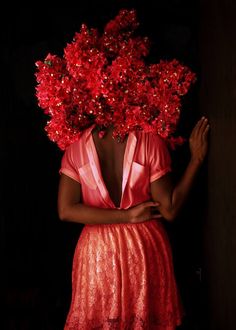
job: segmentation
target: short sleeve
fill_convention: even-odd
[[[79,171],[78,173],[77,167],[75,162],[75,158],[73,145],[69,145],[71,146],[68,146],[63,155],[61,162],[61,167],[59,171],[60,176],[62,173],[68,176],[78,182],[81,183],[80,180]]]
[[[166,143],[161,137],[156,134],[152,133],[149,134],[148,147],[148,154],[150,173],[150,182],[152,182],[158,179],[163,176],[167,173],[171,171],[171,157]]]

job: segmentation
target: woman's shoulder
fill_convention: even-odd
[[[71,144],[68,145],[67,149],[76,150],[78,150],[79,147],[84,147],[86,138],[89,133],[90,133],[91,129],[91,127],[87,127],[89,128],[84,129]]]
[[[66,151],[70,151],[68,150],[72,151],[78,148],[78,147],[81,143],[81,139],[80,137],[78,138],[72,142],[66,147]]]
[[[159,134],[155,132],[138,131],[137,130],[136,135],[140,140],[144,140],[146,141],[148,145],[157,144],[167,144],[165,139],[159,135]]]

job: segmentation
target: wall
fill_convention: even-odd
[[[206,213],[206,220],[203,226],[205,275],[206,279],[210,322],[210,330],[235,330],[236,318],[236,209],[236,155],[235,151],[236,139],[236,24],[235,16],[236,6],[234,1],[207,0],[201,2],[201,15],[199,35],[199,44],[201,68],[200,108],[202,113],[209,115],[211,127],[210,149],[208,163],[208,207]]]

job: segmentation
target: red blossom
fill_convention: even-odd
[[[84,129],[91,125],[96,123],[100,129],[99,137],[104,136],[104,129],[112,123],[114,126],[113,137],[122,141],[128,133],[134,130],[143,130],[147,132],[153,132],[158,134],[168,141],[171,147],[183,143],[184,139],[180,137],[173,138],[179,120],[181,108],[181,97],[188,92],[191,85],[196,79],[195,73],[175,59],[171,61],[161,61],[156,64],[145,64],[145,58],[148,54],[150,44],[148,38],[134,37],[133,33],[138,26],[135,10],[124,10],[120,11],[118,15],[105,26],[104,32],[101,36],[96,29],[90,29],[83,23],[80,32],[75,34],[74,40],[65,47],[63,59],[49,53],[44,61],[36,62],[37,67],[36,78],[37,82],[36,91],[39,106],[50,118],[45,129],[50,140],[56,143],[63,150],[70,144],[77,140]]]

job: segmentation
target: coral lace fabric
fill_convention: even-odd
[[[174,272],[171,247],[168,236],[162,223],[163,219],[150,219],[149,221],[133,224],[128,223],[118,224],[102,224],[84,225],[77,243],[74,255],[72,273],[72,292],[71,303],[63,330],[83,330],[98,329],[135,330],[144,329],[171,330],[180,324],[185,312],[177,285]],[[154,133],[136,132],[129,133],[124,156],[122,186],[122,196],[120,206],[116,207],[110,197],[102,176],[98,156],[91,132],[94,124],[84,131],[80,139],[69,146],[63,156],[59,173],[64,173],[81,184],[82,200],[84,204],[102,208],[125,209],[151,199],[150,190],[150,183],[158,179],[171,170],[171,163],[170,156],[164,141]]]

